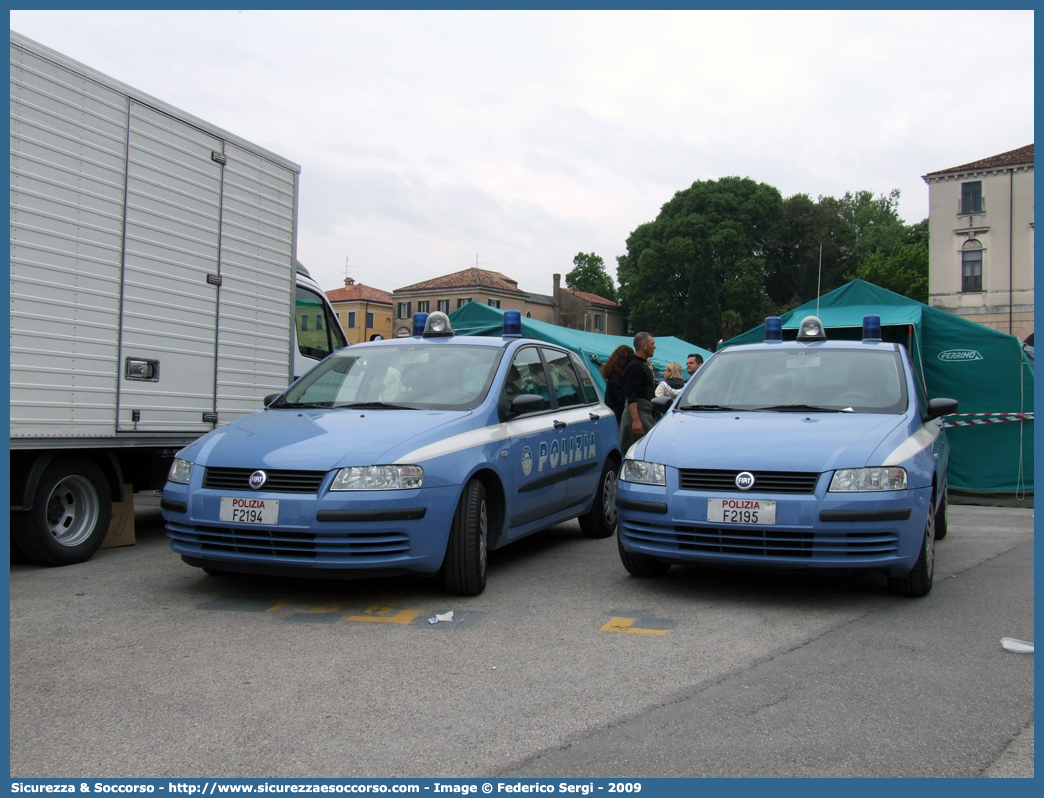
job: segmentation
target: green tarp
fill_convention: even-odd
[[[792,340],[803,317],[817,314],[831,338],[860,339],[864,314],[880,315],[883,339],[905,345],[923,378],[930,398],[947,397],[959,400],[959,413],[1033,413],[1034,368],[1016,337],[983,326],[860,280],[855,280],[817,300],[810,302],[782,315],[784,337]],[[1015,421],[949,427],[947,433],[952,447],[949,487],[955,490],[978,492],[1033,493],[1033,421]],[[726,342],[723,346],[763,341],[763,324]]]
[[[525,337],[555,343],[577,353],[589,367],[592,377],[604,394],[605,384],[596,364],[604,363],[615,349],[622,344],[633,346],[633,337],[617,336],[576,330],[522,317],[522,332]],[[454,311],[449,317],[454,330],[460,335],[502,336],[503,326],[503,311],[475,302],[471,302]],[[662,371],[668,361],[678,362],[684,368],[689,353],[698,353],[706,359],[712,353],[675,337],[656,337],[657,348],[652,360],[657,371]]]

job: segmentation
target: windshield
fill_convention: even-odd
[[[907,392],[899,353],[893,350],[817,349],[772,349],[753,351],[725,351],[711,359],[690,382],[678,405],[677,409],[811,411],[894,414],[907,410]]]
[[[270,407],[401,407],[413,409],[467,410],[476,407],[487,393],[504,350],[496,347],[419,344],[412,346],[353,346],[335,353],[316,366]]]

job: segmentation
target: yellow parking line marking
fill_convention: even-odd
[[[658,630],[637,628],[632,625],[637,621],[632,618],[614,617],[600,629],[600,631],[609,632],[616,632],[647,635],[662,636],[667,634],[669,630]]]
[[[342,604],[332,604],[325,607],[321,605],[304,611],[310,613],[331,613],[340,610]]]
[[[347,617],[346,620],[351,621],[374,622],[378,622],[408,624],[421,613],[415,610],[401,610],[390,616],[360,615]]]
[[[274,605],[266,610],[266,612],[272,612],[283,608],[291,603],[292,600],[286,599],[284,600],[280,600]]]
[[[394,603],[377,603],[364,610],[364,614],[369,615],[387,615],[393,612],[396,606]]]

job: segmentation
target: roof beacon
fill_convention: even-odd
[[[424,332],[427,319],[429,314],[428,313],[418,312],[413,315],[412,334],[413,337],[421,337]]]
[[[442,312],[437,311],[429,314],[424,327],[423,337],[427,338],[434,337],[450,337],[454,335],[448,316]]]
[[[820,319],[815,316],[811,315],[804,318],[799,325],[799,330],[797,336],[797,341],[802,342],[808,342],[827,341],[824,328]]]
[[[765,333],[764,342],[780,342],[783,340],[782,335],[782,322],[780,317],[776,316],[771,316],[766,318],[765,323]]]
[[[504,312],[503,327],[503,337],[507,339],[522,338],[521,315],[520,310],[507,310]]]
[[[882,340],[880,316],[876,315],[866,315],[863,319],[863,331],[862,340],[865,342],[881,342]]]

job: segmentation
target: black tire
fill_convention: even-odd
[[[666,563],[649,556],[627,551],[624,547],[622,541],[622,536],[617,534],[619,556],[625,568],[632,576],[641,577],[656,577],[665,575],[671,567],[671,563]]]
[[[935,514],[935,540],[938,541],[944,539],[948,532],[948,485],[944,485],[942,496],[939,506]]]
[[[484,590],[486,583],[486,573],[488,542],[488,521],[489,515],[485,487],[479,479],[473,479],[465,486],[452,522],[446,553],[441,571],[445,590],[452,595],[478,595]]]
[[[912,597],[924,597],[932,590],[934,571],[935,527],[935,516],[930,507],[928,513],[921,545],[919,556],[914,566],[908,574],[902,577],[888,577],[888,585],[891,592],[897,595]]]
[[[100,468],[91,461],[81,457],[55,459],[45,470],[35,490],[32,509],[12,516],[12,537],[19,550],[32,562],[43,565],[61,566],[84,562],[96,552],[107,534],[111,519],[112,504],[109,486]]]
[[[579,523],[583,534],[589,538],[599,539],[611,537],[616,530],[617,524],[616,500],[618,467],[612,460],[607,459],[602,472],[591,511],[579,517]]]

